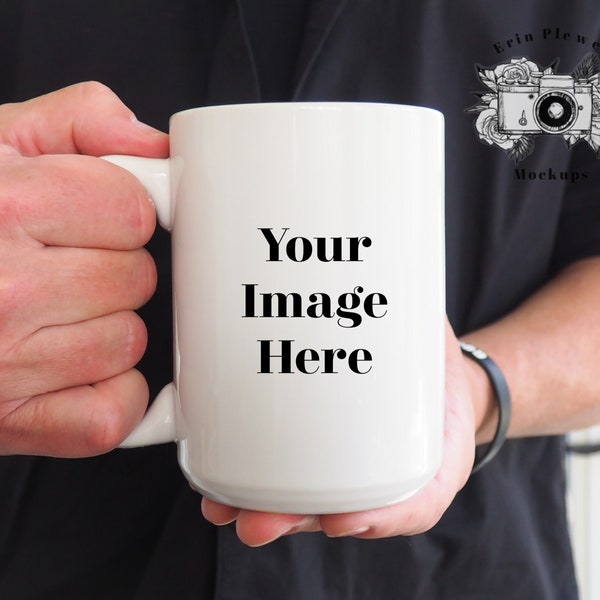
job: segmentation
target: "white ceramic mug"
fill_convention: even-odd
[[[172,231],[175,346],[175,383],[166,386],[125,445],[132,446],[177,441],[181,468],[195,490],[224,503],[254,510],[312,514],[353,511],[395,503],[416,492],[434,476],[440,464],[443,440],[444,380],[444,228],[443,118],[437,111],[420,107],[367,103],[292,103],[220,106],[193,109],[175,114],[170,123],[171,158],[164,160],[114,156],[106,158],[133,172],[147,187],[155,203],[161,224]]]

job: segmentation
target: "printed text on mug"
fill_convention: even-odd
[[[386,315],[388,302],[386,296],[379,292],[367,293],[361,285],[354,286],[352,290],[339,294],[335,297],[325,292],[312,292],[305,297],[299,292],[263,291],[257,283],[243,283],[244,309],[243,318],[319,318],[332,319],[340,328],[349,329],[359,327],[366,319],[381,319]],[[361,375],[369,373],[372,369],[373,356],[369,350],[362,348],[347,350],[343,348],[295,349],[293,339],[258,339],[260,368],[258,374],[290,374],[296,372],[304,374],[337,374],[342,369]],[[364,249],[371,247],[372,241],[368,236],[346,237],[305,237],[288,235],[289,228],[282,228],[276,235],[271,228],[258,228],[267,245],[267,262],[279,263],[284,261],[303,262],[314,260],[326,263],[347,262],[363,262]]]

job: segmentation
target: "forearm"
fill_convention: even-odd
[[[498,364],[503,371],[510,387],[513,404],[513,414],[509,437],[520,437],[562,433],[600,422],[600,368],[597,361],[600,356],[600,258],[592,258],[571,265],[506,317],[482,329],[465,334],[463,338],[485,350]],[[494,398],[485,373],[469,360],[468,371],[474,391],[478,444],[492,439],[497,420]]]

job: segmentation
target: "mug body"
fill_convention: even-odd
[[[178,398],[177,431],[180,464],[192,486],[207,496],[238,507],[277,512],[320,513],[354,511],[394,503],[414,493],[435,475],[442,457],[444,389],[444,278],[443,117],[431,109],[397,105],[346,103],[291,103],[207,107],[177,113],[171,119],[171,170],[173,202],[173,271],[175,334],[175,383]]]

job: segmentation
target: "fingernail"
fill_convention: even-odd
[[[315,516],[308,516],[303,518],[300,522],[286,531],[283,535],[288,535],[313,529],[317,524],[319,519]]]
[[[254,548],[259,548],[265,546],[274,542],[280,538],[288,534],[293,528],[289,528],[291,529],[285,531],[282,533],[278,534],[267,540],[259,543],[253,544],[247,544],[249,547]]]
[[[141,121],[139,121],[135,115],[131,115],[131,120],[132,124],[145,133],[152,135],[164,135],[164,133],[157,129]]]
[[[370,527],[366,526],[338,533],[327,533],[327,537],[333,538],[350,537],[359,535],[365,533],[369,531]]]
[[[280,538],[292,532],[295,527],[291,527],[283,532],[277,534],[270,538],[262,542],[253,544],[247,543],[248,546],[252,548],[259,548],[265,546],[274,542]]]
[[[220,527],[229,525],[233,523],[237,520],[237,514],[236,516],[227,520],[219,521],[212,521],[213,525]]]
[[[255,548],[265,546],[287,535],[291,535],[295,533],[304,531],[307,527],[311,527],[315,523],[316,517],[306,517],[298,523],[290,527],[282,532],[275,535],[271,538],[263,542],[256,544],[248,544],[250,547]]]

